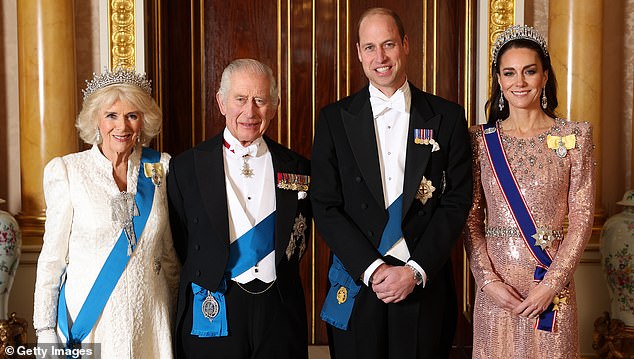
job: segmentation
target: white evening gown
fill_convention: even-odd
[[[38,262],[34,301],[34,328],[56,327],[57,307],[61,279],[66,272],[66,299],[71,318],[76,317],[98,274],[121,232],[112,219],[110,200],[120,192],[114,180],[111,162],[101,153],[96,145],[89,150],[56,158],[48,163],[44,171],[44,193],[47,206],[44,242]],[[166,191],[166,179],[170,155],[163,153],[160,160],[164,169],[163,183],[155,189],[153,205],[143,233],[137,235],[138,244],[102,313],[89,335],[83,341],[82,348],[98,342],[102,358],[172,358],[172,338],[171,333],[177,290],[179,266],[173,247],[169,221]],[[128,160],[127,193],[136,194],[140,163],[141,146],[137,146]],[[65,338],[58,328],[60,343],[65,343]]]

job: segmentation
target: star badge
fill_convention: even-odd
[[[435,188],[430,180],[428,180],[423,176],[415,197],[424,205],[433,196],[433,192],[434,192],[436,188]]]
[[[569,293],[569,289],[565,288],[567,289],[562,290],[559,294],[555,295],[552,302],[553,304],[553,311],[557,311],[560,310],[560,307],[565,305],[568,304],[567,299],[568,301]]]
[[[552,231],[545,229],[541,228],[537,228],[536,233],[531,237],[535,239],[535,245],[540,247],[544,250],[551,247],[552,243],[555,239]]]

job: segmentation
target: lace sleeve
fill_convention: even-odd
[[[33,321],[35,329],[56,327],[57,309],[57,303],[62,279],[66,268],[70,231],[73,218],[73,210],[71,202],[69,183],[66,166],[63,159],[58,157],[50,161],[44,169],[43,184],[46,207],[46,218],[42,249],[38,261],[34,297],[34,314]]]

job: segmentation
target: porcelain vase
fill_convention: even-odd
[[[18,265],[21,253],[21,233],[17,222],[11,214],[0,209],[0,320],[8,320],[8,301],[10,292]],[[0,204],[6,202],[0,198]]]
[[[602,265],[607,279],[611,305],[611,318],[623,321],[626,326],[634,327],[634,207],[628,205],[623,211],[609,218],[604,225],[601,234],[601,241],[600,245],[602,257]]]

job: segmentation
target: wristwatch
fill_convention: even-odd
[[[409,264],[406,264],[406,266],[412,270],[413,274],[413,278],[415,279],[416,283],[416,285],[418,285],[422,284],[423,280],[423,277],[421,273],[414,267]]]

